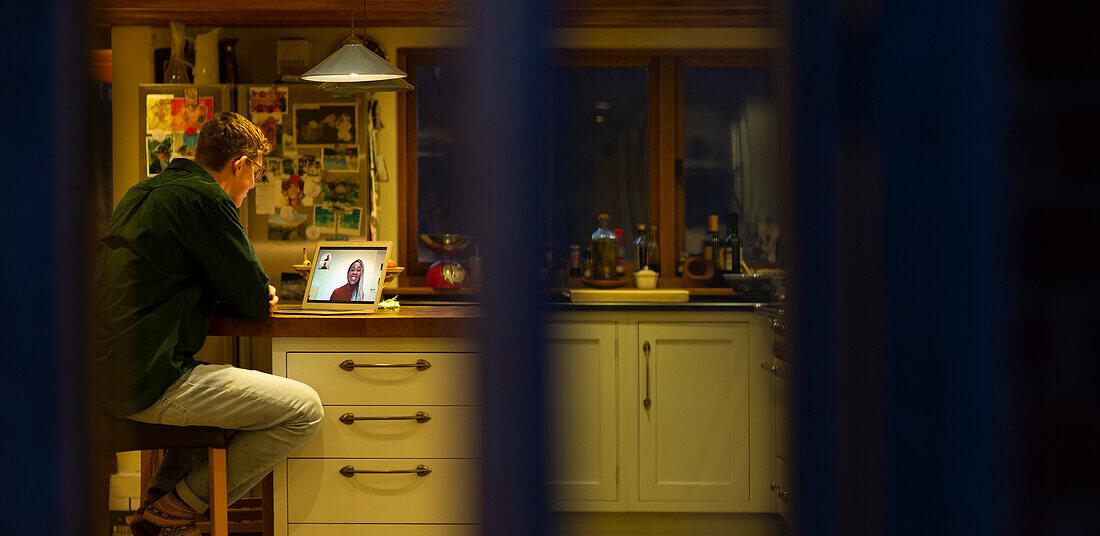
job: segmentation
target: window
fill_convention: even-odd
[[[551,115],[551,174],[548,178],[551,190],[545,217],[551,232],[547,234],[555,259],[566,259],[571,245],[587,245],[596,227],[597,214],[609,214],[612,229],[622,228],[624,244],[634,243],[636,225],[649,223],[649,131],[648,102],[649,66],[581,66],[559,65],[552,68],[548,109]]]
[[[560,51],[554,54],[546,104],[549,148],[542,222],[556,261],[563,265],[572,244],[586,245],[600,213],[610,214],[613,228],[623,228],[628,263],[637,225],[658,226],[662,283],[676,285],[675,268],[680,252],[699,253],[708,214],[720,214],[723,236],[730,213],[737,213],[747,262],[774,262],[780,209],[777,137],[776,75],[770,50],[675,51],[596,50],[592,51]],[[455,80],[453,52],[446,49],[400,49],[397,60],[418,90],[399,96],[401,182],[400,261],[413,277],[424,274],[434,255],[418,243],[417,234],[432,232],[462,232],[469,227],[470,215],[461,211],[467,189],[461,188],[461,153],[455,144],[461,85]]]
[[[780,213],[775,78],[773,68],[708,68],[685,68],[683,76],[684,92],[684,236],[687,252],[692,252],[705,236],[707,215],[719,214],[722,235],[726,235],[726,227],[733,214],[738,218],[738,233],[744,243],[743,256],[748,263],[776,263]]]

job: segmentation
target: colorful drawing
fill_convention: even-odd
[[[302,180],[298,175],[291,175],[287,180],[283,181],[282,188],[285,204],[286,206],[295,207],[301,206],[301,202],[304,194]]]
[[[358,207],[348,209],[344,209],[338,216],[338,223],[337,232],[338,234],[355,236],[360,234],[362,215],[362,209]]]
[[[335,233],[336,227],[335,211],[331,208],[320,205],[315,205],[313,209],[314,211],[314,224],[321,233]]]
[[[155,131],[167,131],[171,130],[171,103],[175,95],[150,94],[146,96],[146,120],[147,133],[151,134]]]
[[[358,122],[358,108],[356,104],[311,104],[313,105],[294,105],[294,122],[295,144],[299,146],[304,145],[332,145],[340,143],[349,143],[354,144],[356,140],[356,126]]]
[[[282,114],[287,112],[287,87],[255,87],[249,89],[249,111],[253,113],[278,113]]]
[[[171,131],[186,131],[193,129],[196,134],[201,129],[203,124],[213,116],[213,108],[214,102],[213,97],[203,97],[190,102],[182,98],[171,98]]]
[[[270,155],[273,156],[282,156],[282,146],[279,142],[281,138],[283,119],[283,113],[254,113],[251,114],[251,120],[263,133],[272,149]]]
[[[357,204],[359,201],[360,185],[357,179],[346,179],[329,176],[324,178],[320,183],[321,191],[321,202],[327,203],[348,204]]]
[[[171,139],[160,141],[148,136],[146,140],[147,151],[146,155],[148,168],[147,176],[153,176],[162,172],[167,167],[171,157],[172,144]]]
[[[353,145],[351,146],[338,146],[338,148],[323,148],[323,169],[330,171],[358,171],[358,147]]]

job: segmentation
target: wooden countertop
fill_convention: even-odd
[[[280,337],[463,337],[477,335],[480,307],[466,305],[446,306],[410,306],[401,306],[397,311],[380,310],[372,314],[349,315],[277,315],[263,319],[246,319],[214,317],[208,335],[225,336]]]

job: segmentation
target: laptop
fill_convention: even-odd
[[[302,303],[276,307],[276,314],[358,314],[375,312],[381,299],[387,263],[392,245],[391,241],[329,242],[318,242],[307,283]]]

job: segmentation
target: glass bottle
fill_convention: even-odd
[[[570,245],[569,270],[569,277],[581,277],[583,272],[582,253],[582,247],[579,245]]]
[[[623,277],[625,274],[625,259],[626,253],[624,243],[624,231],[620,228],[615,228],[613,231],[616,237],[617,250],[616,269],[617,277]]]
[[[723,252],[723,266],[725,273],[741,273],[742,247],[742,241],[738,235],[738,213],[731,213],[728,225],[728,232],[724,243]]]
[[[723,243],[719,235],[719,219],[717,214],[708,215],[708,231],[703,244],[703,249],[704,257],[712,262],[714,269],[714,278],[719,279],[723,270],[722,259],[722,253]]]
[[[598,229],[591,235],[591,260],[590,267],[592,280],[613,280],[617,278],[616,274],[618,245],[615,234],[609,228],[609,214],[599,214],[598,219]]]
[[[637,236],[634,242],[635,249],[634,254],[634,259],[637,264],[637,269],[641,269],[650,266],[650,261],[651,241],[647,234],[645,223],[637,225]]]

